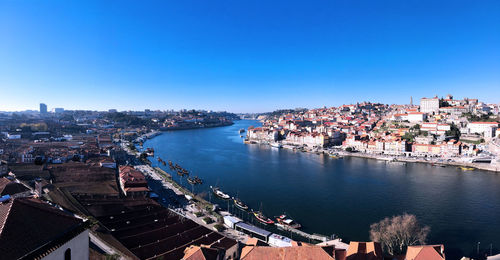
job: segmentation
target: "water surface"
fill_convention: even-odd
[[[232,196],[238,195],[249,206],[257,210],[261,207],[268,218],[286,212],[303,225],[303,230],[310,233],[318,233],[327,235],[336,234],[345,240],[367,241],[369,237],[369,225],[386,217],[406,213],[415,214],[422,223],[432,228],[428,243],[444,243],[449,260],[476,251],[477,241],[481,241],[481,251],[488,252],[491,243],[495,252],[500,246],[500,176],[491,172],[477,171],[464,172],[454,167],[441,168],[425,164],[396,165],[369,159],[354,158],[332,159],[326,156],[273,148],[268,146],[243,144],[238,129],[260,124],[256,121],[242,120],[231,126],[225,127],[165,132],[159,136],[146,142],[143,147],[154,147],[157,156],[177,163],[204,180],[204,185],[195,186],[195,192],[209,194],[209,185],[217,185]],[[211,201],[224,205],[224,202],[215,200],[212,195]],[[183,185],[192,189],[184,178]],[[157,160],[153,160],[153,165],[158,166]],[[175,180],[180,181],[178,176],[174,175]],[[160,166],[169,172],[168,167]]]

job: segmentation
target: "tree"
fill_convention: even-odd
[[[404,254],[408,246],[418,244],[424,244],[430,231],[430,227],[420,225],[415,215],[404,213],[403,215],[395,216],[391,218],[387,217],[379,222],[375,223],[370,226],[370,240],[381,243],[386,252],[391,255],[397,255]]]
[[[448,136],[452,136],[458,138],[460,137],[461,133],[460,134],[460,130],[453,122],[450,127],[450,130],[445,133]]]
[[[451,105],[446,101],[442,98],[439,100],[439,107],[450,107]]]

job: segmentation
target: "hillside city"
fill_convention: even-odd
[[[152,159],[167,165],[153,150],[143,146],[144,142],[166,131],[227,126],[239,119],[252,116],[259,119],[263,125],[240,130],[245,133],[243,145],[262,144],[285,149],[328,155],[335,158],[349,156],[370,158],[395,162],[420,162],[441,166],[454,165],[464,170],[479,169],[498,172],[500,168],[499,104],[487,104],[476,99],[447,97],[420,98],[420,104],[392,105],[366,102],[327,108],[282,110],[254,115],[198,110],[164,111],[147,110],[143,111],[96,111],[53,109],[49,111],[46,104],[40,104],[40,111],[0,112],[0,259],[280,259],[335,259],[339,260],[368,259],[372,260],[393,259],[433,260],[446,259],[445,244],[412,243],[399,253],[388,251],[388,246],[378,241],[343,241],[341,237],[326,236],[291,230],[301,235],[294,239],[261,226],[253,225],[214,205],[200,194],[195,194],[172,179],[173,174],[189,174],[182,167],[169,161],[170,171],[151,166]],[[481,255],[464,255],[464,259],[486,259]],[[213,194],[223,198],[225,194],[215,188]]]

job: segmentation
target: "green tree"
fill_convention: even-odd
[[[461,134],[459,129],[453,122],[450,127],[450,130],[446,131],[445,135],[448,136],[452,136],[458,138],[459,138]]]

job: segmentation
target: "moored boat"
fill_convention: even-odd
[[[243,210],[247,210],[250,208],[245,204],[238,198],[233,198],[234,204],[239,208]]]
[[[194,178],[188,177],[187,179],[188,183],[192,184],[193,185],[197,184],[196,180]]]
[[[274,221],[266,217],[261,213],[263,212],[258,211],[254,211],[252,212],[256,219],[260,222],[266,225],[270,224],[274,224]]]
[[[282,144],[277,142],[269,144],[272,146],[270,147],[278,148],[282,148]]]
[[[280,228],[286,229],[287,228],[292,228],[297,229],[301,227],[301,225],[290,218],[287,215],[283,214],[276,218],[277,222],[276,225]]]
[[[222,199],[226,199],[224,200],[230,199],[230,196],[227,194],[221,191],[218,187],[214,187],[210,186],[214,194],[218,197]]]

